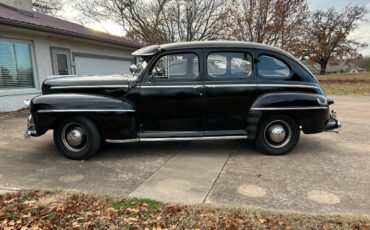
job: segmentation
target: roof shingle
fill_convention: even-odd
[[[131,41],[122,37],[115,36],[105,33],[93,30],[78,24],[70,22],[43,14],[36,12],[30,12],[19,10],[13,7],[0,3],[0,24],[12,25],[35,30],[54,33],[64,35],[81,38],[107,43],[111,44],[124,46],[132,48],[141,48],[143,45],[137,42]]]

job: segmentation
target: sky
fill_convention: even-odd
[[[349,36],[349,38],[359,42],[363,42],[368,44],[368,47],[360,51],[363,55],[365,55],[370,56],[370,0],[308,0],[308,3],[310,10],[316,10],[334,8],[338,10],[342,9],[346,6],[350,4],[353,5],[358,5],[365,6],[367,10],[367,21],[366,21],[359,23],[359,28],[351,33]]]
[[[307,0],[310,10],[323,10],[331,8],[334,8],[339,11],[343,9],[346,5],[358,5],[365,6],[368,12],[367,15],[367,21],[359,23],[359,28],[351,33],[349,36],[349,38],[359,42],[364,42],[368,44],[368,47],[359,51],[364,55],[370,56],[370,0]],[[83,24],[93,29],[102,31],[107,32],[111,34],[119,36],[125,35],[120,26],[115,24],[111,22],[105,22],[102,24],[97,23]],[[72,4],[65,4],[65,8],[61,14],[61,16],[69,20],[78,22],[79,14],[72,6]],[[66,3],[74,0],[64,0]]]

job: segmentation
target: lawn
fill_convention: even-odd
[[[339,74],[321,75],[317,77],[324,90],[327,95],[370,95],[370,73],[360,73],[356,74]]]
[[[370,216],[359,217],[343,215],[313,215],[309,214],[281,212],[257,209],[224,207],[214,207],[210,205],[198,206],[186,206],[171,204],[165,204],[147,199],[136,199],[105,197],[75,193],[36,191],[7,194],[0,196],[0,229],[128,229],[359,229],[370,230]]]

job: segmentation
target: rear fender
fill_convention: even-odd
[[[81,94],[50,94],[48,95],[43,95],[33,98],[30,106],[36,129],[38,136],[44,134],[47,130],[55,128],[61,120],[71,116],[84,116],[90,118],[98,127],[105,139],[116,138],[129,138],[136,137],[137,132],[136,113],[136,108],[129,100],[122,100],[104,96]]]
[[[293,118],[302,128],[303,132],[307,134],[312,133],[316,133],[324,131],[329,118],[329,105],[325,96],[317,94],[284,92],[280,93],[266,94],[260,96],[252,105],[248,115],[247,126],[248,138],[254,139],[256,135],[258,126],[263,117],[275,115],[287,115]]]

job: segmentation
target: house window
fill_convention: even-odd
[[[31,48],[30,43],[14,41],[0,40],[0,90],[3,89],[31,88],[35,88],[34,78],[34,74],[31,55]]]

